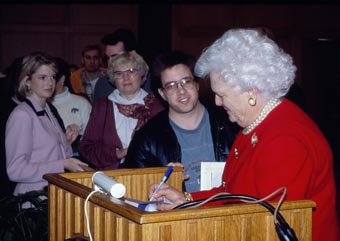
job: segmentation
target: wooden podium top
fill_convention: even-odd
[[[245,215],[263,213],[268,213],[267,209],[258,204],[250,204],[242,203],[211,207],[203,207],[192,209],[184,209],[168,211],[147,212],[126,203],[121,199],[117,199],[102,193],[96,193],[90,197],[91,203],[106,209],[139,224],[143,224],[159,222],[168,222],[181,220],[209,218],[221,216],[222,212],[224,216],[241,215]],[[125,197],[146,201],[148,188],[153,183],[157,183],[161,180],[167,167],[161,167],[159,168],[127,169],[122,169],[103,172],[107,175],[113,177],[119,182],[123,183],[126,187],[126,193]],[[44,177],[48,182],[66,191],[84,199],[93,191],[92,176],[95,172],[80,172],[77,173],[46,174]],[[301,200],[297,201],[287,201],[282,204],[280,211],[310,208],[315,207],[315,203],[308,200]],[[182,186],[182,168],[175,167],[173,172],[166,183],[172,185],[181,190]]]

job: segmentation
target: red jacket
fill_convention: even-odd
[[[95,102],[92,109],[88,123],[79,148],[80,153],[83,158],[96,169],[118,169],[121,160],[117,158],[116,149],[122,149],[122,144],[116,130],[112,101],[106,97],[102,97]],[[150,114],[151,118],[162,110],[163,110],[163,106],[157,98],[151,94],[154,100],[149,106]]]
[[[284,98],[282,103],[272,111],[262,123],[246,136],[239,132],[228,157],[222,178],[222,186],[208,191],[192,193],[194,199],[205,198],[223,191],[235,194],[244,194],[261,198],[266,196],[282,186],[287,187],[287,193],[286,200],[309,199],[316,202],[316,208],[313,214],[313,241],[340,241],[340,233],[336,210],[336,192],[334,179],[332,153],[327,141],[315,123],[295,105]],[[257,143],[252,144],[251,138],[257,136]],[[239,150],[237,159],[235,155],[235,149]]]

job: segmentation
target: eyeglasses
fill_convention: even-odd
[[[114,78],[117,79],[123,79],[124,75],[126,74],[128,78],[136,76],[139,72],[139,70],[135,68],[130,68],[130,69],[123,71],[114,71]]]
[[[183,89],[188,90],[189,90],[193,89],[194,85],[194,79],[191,77],[187,77],[178,81],[174,81],[166,83],[163,87],[163,88],[168,94],[172,94],[176,92],[178,90],[179,86],[180,85]]]
[[[45,82],[49,80],[54,81],[56,81],[56,75],[50,75],[52,76],[44,75],[39,75],[35,77],[37,79],[42,82]]]

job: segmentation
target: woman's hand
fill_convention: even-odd
[[[75,124],[71,124],[67,126],[66,133],[66,138],[69,144],[72,144],[77,138],[79,134],[80,130],[79,126]]]
[[[166,166],[176,166],[181,167],[183,168],[183,172],[182,179],[184,181],[189,179],[190,177],[190,175],[185,173],[184,172],[184,167],[182,163],[176,162],[171,162]]]
[[[71,172],[78,172],[85,171],[85,169],[89,166],[86,163],[82,162],[79,160],[75,158],[69,158],[64,160],[64,169]]]
[[[127,154],[127,148],[124,148],[120,149],[116,149],[116,154],[118,159],[120,159],[124,158]]]
[[[163,184],[161,188],[155,194],[155,189],[157,188],[158,184],[154,184],[149,188],[149,192],[148,194],[151,199],[151,195],[152,196],[154,200],[163,201],[173,204],[157,204],[157,209],[160,210],[170,210],[186,201],[184,194],[182,192],[167,184]]]

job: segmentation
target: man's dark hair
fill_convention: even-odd
[[[137,50],[137,41],[134,35],[130,30],[122,28],[118,29],[113,33],[109,34],[107,34],[101,39],[101,42],[105,45],[115,45],[119,42],[123,42],[125,51],[128,51]]]
[[[152,90],[156,93],[157,93],[157,89],[162,87],[161,80],[161,73],[165,70],[170,68],[176,65],[181,64],[188,66],[193,75],[194,75],[194,69],[196,61],[195,57],[189,54],[187,54],[181,51],[176,50],[168,52],[164,53],[163,53],[157,56],[154,60],[152,64],[151,75],[152,73]]]
[[[74,64],[68,64],[69,70],[71,68],[78,69],[79,68],[78,65]]]
[[[100,57],[102,57],[102,50],[100,46],[99,45],[93,44],[94,45],[89,45],[85,46],[82,52],[82,56],[84,57],[85,53],[92,50],[97,50],[99,54]]]
[[[20,57],[15,58],[11,64],[6,68],[4,72],[6,76],[2,81],[1,79],[3,85],[2,90],[11,97],[15,95],[21,100],[24,98],[17,92],[20,82],[20,75],[22,67],[22,64],[24,56],[20,56]]]
[[[63,75],[65,76],[65,80],[64,85],[68,87],[69,91],[72,93],[74,93],[73,89],[70,82],[70,77],[71,73],[69,69],[69,64],[63,59],[59,57],[56,57],[55,60],[57,64],[58,70],[56,76],[56,82],[58,82]]]

